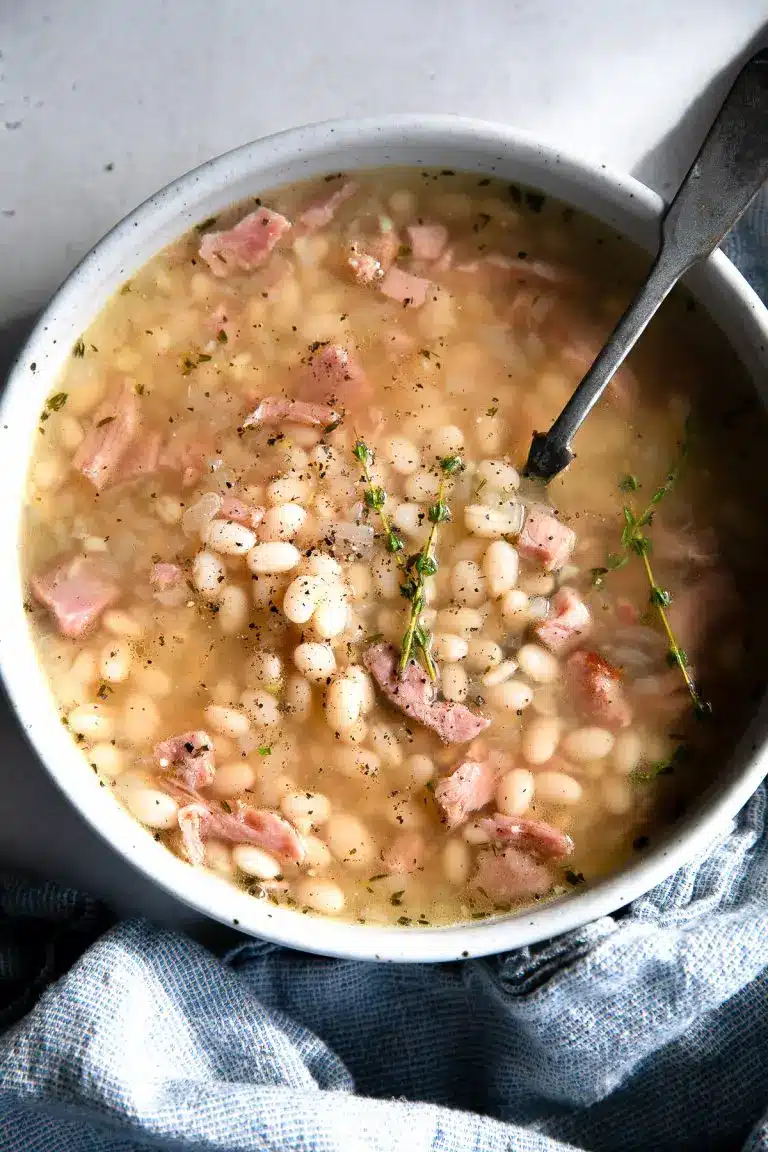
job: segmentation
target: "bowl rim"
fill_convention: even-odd
[[[443,115],[394,115],[318,123],[293,128],[240,146],[200,165],[153,194],[111,229],[69,274],[37,321],[9,373],[0,404],[0,440],[4,474],[15,497],[0,504],[0,539],[13,538],[14,547],[0,550],[0,588],[4,589],[3,625],[0,634],[0,673],[23,731],[50,777],[92,829],[143,875],[188,906],[246,934],[305,951],[331,956],[388,961],[446,961],[507,951],[562,934],[611,913],[648,891],[709,845],[726,827],[768,772],[768,752],[759,748],[750,727],[732,756],[746,765],[707,799],[697,820],[620,871],[582,892],[512,915],[482,921],[424,928],[362,925],[275,907],[210,874],[196,871],[161,845],[110,796],[106,797],[86,771],[83,756],[60,722],[58,711],[36,656],[25,616],[18,542],[22,491],[32,449],[32,435],[18,436],[18,424],[31,431],[52,379],[32,366],[44,360],[51,330],[63,325],[81,297],[103,278],[103,268],[121,269],[138,232],[178,220],[178,236],[202,215],[188,212],[207,195],[218,194],[223,206],[232,172],[250,176],[258,189],[262,171],[279,156],[290,164],[328,162],[311,173],[334,170],[333,156],[364,144],[384,153],[378,162],[386,164],[385,149],[400,149],[406,141],[449,151],[469,148],[489,158],[482,170],[493,175],[492,159],[507,151],[516,161],[545,170],[557,167],[561,175],[583,189],[596,188],[635,215],[657,221],[663,209],[663,199],[635,179],[566,152],[528,132],[495,122]],[[715,287],[753,317],[756,339],[768,344],[768,311],[723,253],[717,252],[706,263]]]

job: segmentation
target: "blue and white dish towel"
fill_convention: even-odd
[[[108,914],[90,899],[49,886],[33,888],[12,877],[0,878],[0,1152],[147,1152],[151,1149],[244,1152],[558,1152],[583,1149],[598,1152],[768,1152],[768,854],[765,785],[707,853],[625,910],[545,944],[482,960],[427,966],[369,964],[313,957],[257,942],[244,943],[222,960],[183,937],[135,920],[109,927]],[[763,295],[768,288],[765,198],[730,241],[731,254]]]

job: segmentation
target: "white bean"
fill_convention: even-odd
[[[147,827],[159,830],[168,830],[176,826],[179,806],[175,799],[159,789],[134,785],[125,789],[123,795],[124,803],[133,817]]]
[[[418,450],[414,444],[404,436],[393,436],[385,442],[382,449],[384,457],[391,465],[394,471],[401,475],[411,475],[420,468],[420,458]]]
[[[299,672],[309,680],[318,683],[325,681],[336,672],[336,662],[333,650],[328,644],[308,641],[298,645],[293,654],[294,662]]]
[[[278,607],[287,585],[287,580],[285,574],[270,575],[262,574],[253,576],[251,590],[254,604],[262,608]]]
[[[357,602],[364,602],[371,596],[372,586],[372,577],[369,567],[362,563],[351,563],[348,568],[346,573],[351,599]]]
[[[244,691],[240,698],[240,704],[254,726],[259,728],[268,727],[274,727],[280,724],[282,719],[278,702],[271,693],[263,689],[257,689]]]
[[[326,584],[322,577],[314,575],[301,575],[292,581],[287,588],[283,602],[283,610],[286,616],[293,624],[304,624],[309,621],[326,590]]]
[[[332,758],[332,763],[334,768],[350,778],[374,777],[379,774],[381,759],[377,752],[367,749],[354,746],[342,747],[335,749]]]
[[[222,520],[213,520],[208,523],[204,535],[204,542],[214,551],[222,554],[234,556],[239,555],[245,555],[253,548],[257,541],[256,534],[250,529],[234,521]]]
[[[468,675],[462,664],[443,664],[441,676],[441,688],[443,697],[447,700],[453,702],[460,702],[466,699],[468,692]]]
[[[305,835],[304,840],[305,854],[303,863],[310,875],[329,867],[332,862],[332,855],[324,842],[314,835]]]
[[[402,748],[393,729],[388,725],[381,723],[370,726],[369,739],[372,747],[378,755],[382,762],[392,767],[399,767],[403,762],[404,756]]]
[[[533,690],[521,680],[509,679],[502,683],[491,687],[487,692],[487,697],[490,704],[503,710],[520,713],[529,706],[533,698]]]
[[[344,812],[331,816],[326,825],[324,834],[326,842],[335,859],[353,867],[366,867],[375,857],[375,843],[363,822],[356,817]]]
[[[341,587],[337,585],[328,587],[315,610],[312,619],[313,628],[316,634],[323,639],[335,638],[343,633],[347,625],[349,617],[349,610]]]
[[[469,847],[463,839],[453,838],[447,842],[443,851],[443,868],[447,881],[455,887],[462,887],[468,879],[471,867],[471,855]]]
[[[401,578],[398,566],[393,555],[382,553],[375,556],[371,565],[375,594],[382,599],[392,599],[400,595],[400,586]]]
[[[247,560],[248,566],[252,573],[269,575],[287,572],[297,567],[301,559],[301,554],[293,544],[286,542],[267,542],[269,543],[256,544],[248,554]]]
[[[505,625],[512,632],[518,633],[523,631],[528,624],[529,616],[529,600],[526,594],[519,589],[513,588],[502,595],[501,610]]]
[[[337,731],[334,736],[341,744],[358,746],[364,743],[368,737],[368,726],[363,717],[361,715],[356,722],[348,729],[343,731]]]
[[[343,571],[342,567],[336,559],[329,554],[313,550],[306,562],[306,570],[311,575],[331,578],[335,577],[341,579],[343,575]]]
[[[510,508],[499,509],[479,504],[465,506],[464,513],[465,525],[470,532],[479,537],[491,539],[504,537],[509,534],[516,534],[520,527],[520,514],[514,505]]]
[[[136,693],[127,697],[123,703],[121,729],[127,741],[134,743],[140,743],[150,740],[155,734],[158,728],[160,719],[159,712],[153,700],[149,695],[142,693]]]
[[[584,763],[602,759],[609,755],[614,746],[615,738],[610,731],[597,727],[590,726],[573,730],[566,735],[562,742],[562,752],[567,759],[580,763]]]
[[[464,659],[469,651],[469,644],[467,640],[455,633],[441,633],[434,636],[433,643],[433,654],[439,660],[454,663]]]
[[[555,578],[552,574],[544,572],[527,572],[520,575],[518,579],[518,587],[530,597],[547,597],[551,595],[555,588]]]
[[[281,802],[280,808],[285,818],[299,827],[305,824],[308,832],[309,827],[324,824],[329,818],[331,814],[331,803],[325,795],[308,791],[296,791],[285,796]]]
[[[500,813],[510,816],[516,816],[524,814],[529,808],[534,796],[535,783],[533,774],[528,770],[520,768],[515,768],[506,773],[499,781],[496,792],[496,807]]]
[[[181,502],[178,498],[165,494],[161,494],[157,499],[154,506],[154,510],[161,521],[167,525],[172,525],[180,523],[183,515],[183,506]]]
[[[376,696],[373,682],[367,671],[361,665],[349,665],[344,672],[345,676],[353,680],[357,681],[361,688],[362,694],[362,715],[366,715],[371,712],[375,705],[376,701]]]
[[[501,459],[488,459],[481,461],[477,468],[477,476],[487,484],[490,488],[505,492],[516,490],[520,484],[520,475],[512,465]]]
[[[604,779],[602,786],[602,798],[606,808],[611,814],[619,816],[625,815],[631,810],[633,802],[632,791],[626,779],[616,776],[609,776]]]
[[[490,595],[494,598],[499,597],[517,585],[519,566],[519,556],[517,551],[507,540],[499,539],[492,542],[486,550],[483,560],[483,567]]]
[[[283,695],[283,704],[285,712],[295,720],[301,722],[307,719],[311,712],[312,706],[312,692],[310,683],[301,676],[290,675],[286,680]]]
[[[641,736],[636,730],[627,729],[616,736],[612,757],[613,765],[616,771],[622,775],[629,775],[636,770],[642,759],[643,750]]]
[[[469,648],[467,656],[467,666],[472,670],[479,673],[485,673],[499,666],[503,660],[503,649],[494,641],[480,637],[473,637],[469,642]]]
[[[297,903],[325,915],[334,915],[339,913],[343,910],[345,903],[344,893],[337,883],[327,879],[303,877],[293,885],[293,892]]]
[[[217,600],[221,593],[225,578],[224,568],[220,560],[211,552],[203,551],[197,553],[193,561],[192,580],[198,591],[208,599],[213,601]]]
[[[126,643],[114,642],[103,647],[100,657],[99,668],[102,679],[110,683],[121,683],[127,679],[131,669],[132,655],[130,647]]]
[[[453,567],[451,571],[451,590],[454,601],[459,604],[471,607],[477,607],[485,602],[487,597],[485,580],[480,565],[470,560],[460,560]]]
[[[410,830],[421,828],[424,823],[424,807],[422,802],[416,803],[407,792],[396,792],[389,795],[384,803],[383,814],[390,823],[404,830]]]
[[[210,705],[204,709],[204,714],[207,722],[218,734],[235,738],[245,735],[250,730],[250,723],[248,717],[242,712],[236,709],[219,705]]]
[[[210,840],[205,844],[205,866],[225,877],[231,877],[234,872],[234,866],[231,849],[228,845],[220,841]]]
[[[416,752],[414,756],[410,756],[405,761],[403,769],[406,785],[415,791],[426,787],[428,782],[434,778],[435,770],[434,760],[420,752]]]
[[[101,741],[88,749],[87,756],[89,763],[94,766],[99,774],[110,779],[116,779],[125,768],[125,757],[123,751],[114,744],[108,741]]]
[[[422,504],[431,503],[438,495],[440,480],[436,473],[422,469],[407,477],[405,484],[405,493],[409,501]]]
[[[333,731],[340,732],[350,731],[361,717],[363,702],[363,691],[361,685],[354,679],[341,676],[330,684],[326,692],[325,707],[326,720]]]
[[[115,635],[126,637],[138,638],[144,631],[142,623],[126,611],[114,609],[104,613],[101,622],[105,630]]]
[[[274,857],[259,847],[249,844],[238,844],[232,848],[232,859],[237,868],[246,874],[262,880],[272,880],[281,874],[281,865]]]
[[[481,452],[496,453],[501,449],[503,436],[503,425],[499,416],[486,414],[476,419],[475,424],[475,432],[478,445]]]
[[[217,615],[218,624],[225,635],[234,635],[244,629],[248,623],[250,603],[248,593],[239,585],[227,585],[219,597],[219,609]]]
[[[410,502],[402,502],[395,507],[392,516],[392,521],[395,527],[408,537],[418,538],[426,535],[429,529],[429,523],[425,511],[419,504]]]
[[[460,454],[464,449],[464,434],[458,426],[452,425],[442,425],[433,432],[429,439],[429,444],[432,455],[440,458]]]
[[[439,612],[438,621],[440,630],[457,634],[467,639],[482,629],[484,621],[483,615],[476,608],[460,607],[452,607]]]
[[[266,493],[267,502],[272,505],[279,505],[287,503],[305,503],[310,495],[311,487],[308,482],[292,476],[284,476],[273,481],[267,486]]]
[[[211,790],[215,796],[225,798],[235,796],[253,787],[256,779],[254,769],[245,759],[227,761],[218,766]]]
[[[480,819],[476,819],[470,821],[464,825],[461,832],[462,836],[466,843],[473,845],[481,845],[490,843],[491,838],[490,834],[482,825]]]
[[[535,765],[543,764],[549,761],[554,754],[560,738],[561,724],[557,718],[546,716],[534,716],[526,725],[522,733],[521,746],[521,752],[527,763]]]
[[[259,538],[263,541],[291,541],[307,521],[308,512],[298,503],[286,503],[272,506],[266,513],[259,527]]]
[[[538,644],[525,644],[517,651],[517,659],[521,672],[531,680],[538,684],[545,684],[550,683],[557,679],[560,673],[560,667],[557,658],[550,652]]]
[[[280,683],[283,673],[283,667],[281,658],[276,652],[264,650],[255,652],[251,657],[249,671],[249,682],[267,685],[276,685]]]
[[[537,799],[540,803],[561,806],[571,806],[577,804],[582,796],[582,786],[578,781],[568,774],[556,771],[547,771],[536,774],[535,785]]]
[[[504,661],[486,673],[482,678],[482,684],[486,687],[494,687],[503,683],[512,678],[517,670],[518,666],[516,661],[512,659],[504,660]]]

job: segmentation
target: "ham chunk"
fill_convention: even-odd
[[[101,491],[119,478],[120,467],[133,443],[139,428],[139,403],[133,384],[126,380],[95,411],[91,426],[73,458],[73,466],[91,482],[97,491]]]
[[[293,826],[273,811],[256,809],[240,803],[236,812],[230,814],[212,806],[194,790],[172,780],[163,779],[163,788],[180,801],[179,822],[188,857],[201,861],[204,855],[203,842],[210,838],[233,844],[253,844],[269,852],[285,863],[301,863],[305,854],[303,841]]]
[[[518,551],[521,556],[540,564],[548,571],[554,571],[562,567],[567,562],[576,543],[576,535],[572,530],[558,521],[546,505],[534,505],[529,510],[518,543]]]
[[[59,633],[70,638],[79,638],[96,622],[104,611],[119,599],[120,589],[96,560],[88,557],[78,556],[57,565],[43,573],[32,577],[31,590],[36,599],[53,613]]]
[[[235,271],[251,271],[264,263],[277,243],[291,227],[290,221],[280,214],[262,206],[244,218],[229,230],[208,232],[202,237],[199,254],[216,277],[225,277]]]
[[[373,390],[363,368],[344,346],[336,344],[325,344],[316,349],[311,358],[308,372],[300,383],[297,393],[302,400],[337,405],[345,409],[366,407],[372,398]]]
[[[500,902],[510,902],[544,896],[552,889],[553,881],[547,867],[519,848],[510,846],[501,851],[483,851],[479,854],[477,869],[470,882],[471,886],[480,890],[490,899]]]
[[[244,526],[252,528],[258,527],[264,517],[266,511],[264,507],[256,505],[252,505],[233,495],[229,494],[224,497],[220,509],[215,518],[236,522]]]
[[[425,303],[431,284],[429,280],[404,271],[399,268],[393,266],[386,273],[380,283],[380,290],[385,295],[407,307],[420,307]]]
[[[425,850],[424,836],[417,832],[404,832],[399,835],[387,846],[382,855],[382,861],[385,869],[389,874],[406,875],[419,871],[423,866]]]
[[[446,227],[441,224],[429,224],[427,225],[411,225],[406,229],[413,258],[420,260],[436,260],[440,257],[447,242],[448,234]]]
[[[573,841],[567,834],[545,822],[519,817],[513,817],[497,813],[494,816],[480,820],[480,827],[497,843],[508,844],[527,852],[539,860],[560,859],[571,854],[573,850]]]
[[[597,723],[613,729],[620,729],[631,724],[632,713],[624,693],[619,670],[594,651],[579,650],[572,654],[566,664],[566,677],[569,688],[579,710],[583,715]]]
[[[244,420],[242,424],[243,428],[257,427],[262,425],[271,426],[289,422],[307,426],[326,427],[336,423],[340,417],[334,409],[326,405],[306,402],[302,400],[290,400],[278,397],[265,397]]]
[[[551,603],[551,615],[535,628],[536,635],[541,642],[557,655],[563,655],[578,647],[589,634],[592,622],[590,611],[573,588],[563,587],[553,597]]]
[[[463,704],[437,700],[435,687],[421,667],[414,662],[410,662],[402,678],[398,678],[398,653],[392,645],[381,643],[368,648],[363,657],[364,664],[389,702],[408,716],[434,731],[447,744],[467,743],[490,725],[490,719],[473,712]]]
[[[167,739],[154,746],[154,758],[161,771],[172,773],[184,787],[192,791],[208,786],[213,782],[215,771],[213,741],[204,730],[192,730]]]
[[[178,585],[181,581],[183,577],[183,572],[180,566],[176,564],[167,562],[157,562],[152,565],[150,572],[150,582],[154,588],[160,591],[165,591]]]
[[[139,427],[134,440],[123,457],[114,479],[113,483],[126,483],[156,474],[159,469],[159,464],[162,447],[162,434],[157,430],[146,431]]]
[[[470,814],[481,809],[491,802],[494,796],[497,782],[497,769],[489,760],[479,760],[465,759],[460,762],[450,775],[440,780],[435,788],[435,798],[443,812],[448,829],[452,829],[464,823]]]
[[[325,199],[314,202],[299,215],[297,222],[297,232],[306,234],[315,232],[329,225],[332,221],[339,207],[357,193],[359,185],[354,182],[346,182]]]

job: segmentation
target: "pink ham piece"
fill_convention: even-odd
[[[404,271],[399,268],[393,266],[386,273],[379,285],[382,293],[406,307],[420,307],[425,303],[431,284],[429,280]]]
[[[233,495],[228,494],[224,498],[220,509],[215,518],[236,522],[244,526],[254,528],[258,527],[264,517],[266,511],[264,507],[250,504]]]
[[[380,643],[367,649],[363,656],[363,662],[383,693],[392,704],[408,716],[434,731],[447,744],[466,743],[475,738],[491,724],[490,719],[473,712],[463,704],[436,700],[436,687],[429,679],[423,669],[411,660],[402,678],[398,678],[398,653],[392,645]]]
[[[214,747],[212,739],[204,730],[191,730],[167,739],[155,745],[153,755],[158,766],[162,771],[172,773],[182,786],[192,791],[209,786],[213,781],[215,776]]]
[[[429,261],[436,260],[441,256],[447,242],[448,234],[446,227],[441,224],[433,224],[423,225],[410,225],[406,229],[413,259]]]
[[[138,398],[132,383],[126,381],[96,408],[89,431],[73,457],[73,466],[91,482],[97,491],[101,491],[117,479],[120,467],[139,429],[139,415]]]
[[[297,234],[313,233],[329,225],[332,221],[339,207],[357,193],[359,185],[354,182],[346,182],[325,199],[317,201],[312,204],[299,215],[296,227]]]
[[[558,655],[563,655],[578,647],[589,634],[592,623],[591,613],[576,591],[569,587],[562,587],[551,599],[551,614],[534,629],[538,639],[553,652]]]
[[[234,844],[253,844],[271,853],[283,862],[300,863],[305,855],[304,845],[295,828],[275,812],[256,809],[240,803],[236,812],[231,814],[211,807],[198,793],[168,779],[161,781],[165,790],[183,804],[179,814],[181,827],[182,812],[191,807],[194,812],[184,819],[187,826],[182,833],[190,860],[194,856],[199,859],[204,853],[202,847],[203,842],[210,838]]]
[[[242,429],[261,426],[272,426],[290,422],[306,426],[327,427],[338,422],[341,417],[334,409],[326,405],[307,402],[302,400],[290,400],[278,397],[265,397],[249,415],[242,421]]]
[[[510,846],[501,851],[483,851],[479,853],[477,869],[469,884],[479,890],[489,898],[499,902],[507,902],[545,895],[552,889],[553,881],[547,868],[520,849]]]
[[[632,711],[625,697],[619,670],[594,651],[578,650],[570,656],[566,664],[566,681],[578,709],[586,717],[611,729],[620,729],[631,724]]]
[[[267,208],[262,207],[246,216],[230,230],[208,232],[202,238],[199,255],[208,265],[212,273],[218,277],[225,277],[234,271],[251,271],[264,263],[277,243],[291,228],[291,223],[282,215]]]
[[[512,817],[498,813],[493,816],[480,820],[480,827],[496,842],[511,845],[529,853],[539,860],[558,859],[569,856],[573,850],[573,841],[567,834],[545,822],[519,817]]]
[[[460,762],[450,775],[440,780],[435,788],[435,798],[443,812],[448,829],[452,829],[464,823],[470,814],[481,809],[491,802],[494,797],[498,775],[497,766],[489,759],[478,760],[466,759]]]
[[[554,571],[562,567],[570,557],[576,542],[576,535],[572,530],[558,521],[546,505],[533,505],[529,510],[518,543],[518,552],[523,557],[540,564],[548,571]]]
[[[582,277],[564,267],[560,267],[540,260],[508,256],[498,252],[492,252],[483,259],[487,265],[512,273],[518,280],[532,281],[546,285],[556,285],[562,288],[572,288],[582,286],[584,282]]]
[[[59,632],[69,638],[80,638],[96,622],[104,611],[120,598],[120,588],[105,572],[95,559],[79,556],[68,560],[31,579],[31,589],[36,599],[53,613]]]
[[[189,428],[173,434],[161,449],[158,464],[159,470],[179,473],[183,487],[192,487],[209,469],[209,460],[214,454],[214,441],[199,430]]]
[[[157,562],[152,565],[150,572],[150,581],[153,587],[160,591],[165,591],[178,585],[181,581],[183,577],[183,572],[180,566],[176,564],[168,562]]]
[[[156,430],[145,431],[139,427],[133,443],[129,447],[120,464],[114,479],[113,483],[126,483],[156,474],[159,469],[159,463],[162,444],[162,434]]]
[[[394,839],[387,847],[382,854],[382,861],[385,869],[389,874],[406,875],[419,871],[423,866],[425,850],[424,836],[417,832],[403,832]]]
[[[303,401],[320,402],[340,406],[345,409],[367,407],[374,391],[363,368],[344,346],[336,344],[325,344],[315,347],[310,360],[309,369],[297,388],[297,394]]]

